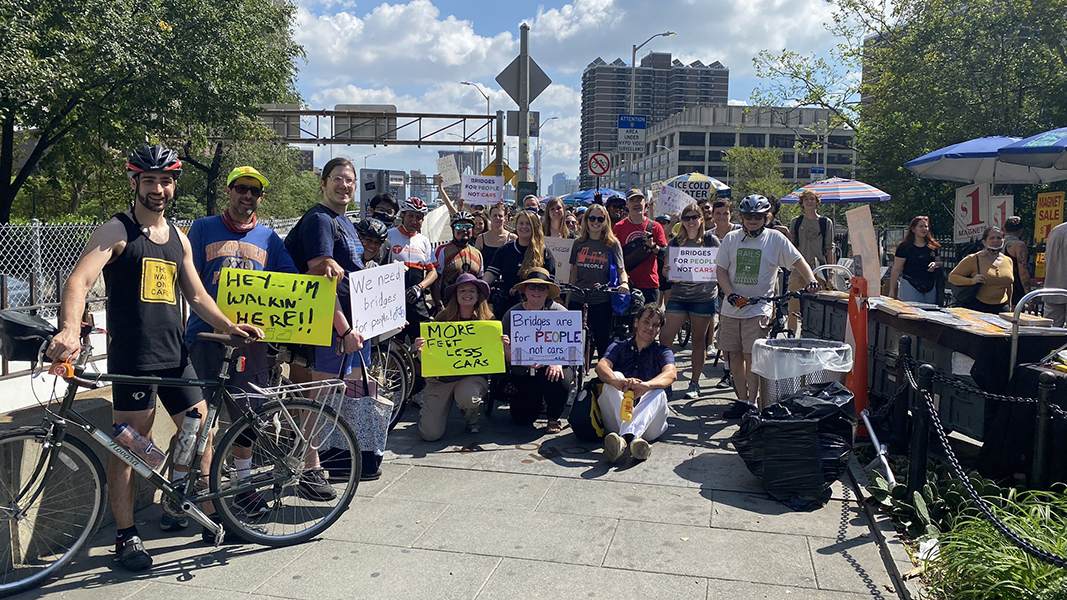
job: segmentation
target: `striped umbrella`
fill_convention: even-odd
[[[823,203],[866,203],[887,201],[891,199],[889,194],[871,185],[856,180],[833,177],[828,179],[817,181],[798,189],[781,199],[782,203],[798,203],[800,193],[805,190],[810,190],[818,194]]]
[[[697,200],[731,197],[731,188],[718,179],[696,172],[692,172],[668,179],[664,184],[681,189]],[[714,194],[709,193],[714,189]]]

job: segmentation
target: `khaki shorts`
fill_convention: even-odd
[[[727,352],[741,352],[751,354],[754,343],[757,339],[767,339],[771,328],[771,317],[764,315],[748,318],[737,318],[720,315],[720,319],[718,339],[718,349]]]

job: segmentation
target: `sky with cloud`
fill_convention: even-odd
[[[585,67],[599,56],[609,63],[618,58],[629,64],[632,46],[661,31],[675,31],[677,36],[653,40],[638,53],[638,60],[650,50],[669,52],[685,63],[719,61],[730,69],[729,100],[744,103],[757,83],[751,59],[763,48],[776,52],[786,47],[799,53],[825,55],[835,41],[822,24],[831,20],[830,7],[824,0],[578,0],[537,3],[475,0],[414,0],[398,4],[357,2],[349,0],[299,0],[294,34],[308,56],[299,66],[298,89],[311,109],[331,108],[337,104],[394,104],[400,112],[485,114],[485,100],[475,88],[459,84],[462,80],[480,83],[490,96],[492,111],[518,108],[494,80],[519,52],[519,25],[530,24],[530,54],[554,82],[530,107],[541,112],[541,120],[559,117],[542,128],[543,186],[559,171],[576,178],[579,158],[581,74]],[[349,157],[360,168],[366,156],[368,167],[436,172],[437,148],[347,146],[316,147],[316,164],[320,166],[332,155]],[[513,164],[518,151],[511,149]]]

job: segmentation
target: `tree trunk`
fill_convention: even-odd
[[[223,144],[220,140],[216,145],[211,165],[205,172],[206,188],[206,215],[211,216],[217,214],[218,210],[217,203],[217,184],[223,156]]]
[[[83,196],[86,185],[85,180],[79,177],[72,183],[71,192],[68,203],[68,211],[71,215],[75,214],[80,206],[80,202]]]
[[[12,207],[16,190],[13,187],[13,149],[14,127],[14,112],[7,97],[0,100],[0,107],[4,107],[3,114],[8,115],[0,121],[0,224],[8,224],[10,220]]]

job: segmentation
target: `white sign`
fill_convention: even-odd
[[[544,241],[546,249],[551,253],[555,261],[555,281],[559,283],[571,284],[570,278],[571,270],[570,258],[574,243],[574,240],[555,237],[546,237]]]
[[[867,297],[880,297],[881,263],[878,244],[871,211],[868,204],[845,212],[848,229],[849,238],[853,251],[853,259],[859,261],[864,279],[867,281]]]
[[[647,124],[647,117],[638,115],[619,115],[618,119],[617,142],[616,151],[620,153],[643,153],[645,149],[645,136]]]
[[[679,189],[668,186],[662,186],[656,200],[657,209],[663,213],[674,215],[680,215],[682,210],[687,206],[694,203],[695,199],[685,192]]]
[[[694,201],[698,202],[715,199],[715,189],[711,181],[701,181],[689,179],[691,180],[677,180],[670,184],[673,187],[688,194]]]
[[[404,327],[406,322],[406,312],[404,278],[404,265],[399,262],[349,273],[348,274],[351,297],[352,328],[367,338],[373,337],[391,330]]]
[[[669,246],[668,251],[669,258],[668,273],[669,280],[673,282],[716,282],[715,261],[719,247],[679,247]]]
[[[989,218],[989,199],[991,195],[991,183],[981,183],[957,188],[956,193],[954,217],[954,243],[964,243],[980,237],[987,226]]]
[[[429,212],[424,219],[421,231],[422,234],[426,236],[435,247],[440,244],[452,241],[451,216],[446,207],[443,205]]]
[[[446,155],[437,160],[438,173],[442,176],[442,182],[444,186],[453,186],[461,183],[461,178],[454,155]]]
[[[511,353],[511,364],[521,366],[548,365],[579,365],[583,359],[583,336],[581,311],[512,311],[510,327]]]
[[[602,153],[593,153],[588,160],[588,167],[591,174],[598,177],[606,175],[610,168],[610,160],[608,156]]]
[[[991,224],[1002,229],[1007,218],[1014,215],[1014,199],[1013,195],[1005,195],[1001,196],[989,196],[989,209],[985,212],[991,217]]]
[[[461,176],[462,186],[461,199],[468,204],[476,204],[489,205],[503,202],[503,191],[504,177],[498,176],[469,175],[465,174]]]

